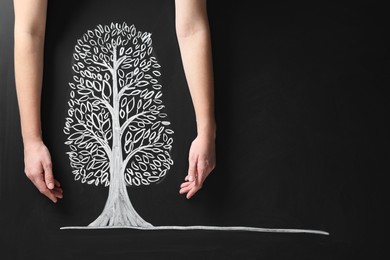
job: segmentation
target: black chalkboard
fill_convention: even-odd
[[[154,11],[168,16],[157,24],[148,24],[146,17],[133,15],[133,20],[154,31],[152,40],[162,44],[155,50],[161,64],[168,88],[164,92],[172,126],[178,129],[172,156],[178,159],[163,182],[149,187],[127,188],[138,213],[156,225],[246,226],[268,228],[315,229],[329,232],[329,236],[299,233],[267,233],[239,231],[191,230],[153,230],[117,229],[95,230],[59,230],[61,226],[86,225],[99,215],[107,198],[107,188],[82,184],[74,181],[65,153],[65,136],[54,134],[62,130],[69,91],[66,84],[71,75],[71,70],[62,73],[55,65],[58,60],[67,63],[75,43],[68,35],[79,35],[102,19],[95,16],[84,18],[89,24],[75,25],[81,19],[76,8],[88,8],[87,1],[63,1],[51,5],[52,10],[64,10],[62,17],[56,17],[57,23],[48,25],[48,52],[55,53],[56,46],[69,46],[69,52],[45,57],[46,76],[45,84],[64,82],[64,86],[47,87],[43,94],[43,121],[44,137],[52,154],[54,171],[64,186],[64,199],[55,205],[41,195],[23,173],[23,155],[13,73],[13,1],[7,0],[0,3],[0,73],[1,79],[0,112],[0,187],[1,259],[105,259],[112,257],[150,259],[238,259],[348,259],[352,257],[381,255],[384,250],[384,213],[386,206],[384,198],[385,183],[381,181],[388,171],[388,133],[385,89],[389,82],[389,54],[384,9],[374,3],[342,2],[290,2],[256,3],[252,1],[209,1],[209,14],[213,45],[217,131],[217,166],[199,193],[189,201],[178,193],[178,187],[186,174],[188,149],[191,141],[196,135],[193,110],[179,58],[173,30],[174,19],[172,5],[161,4],[168,1],[144,1],[159,6]],[[124,11],[117,13],[116,20],[127,19]],[[58,111],[52,110],[55,106],[64,108]]]

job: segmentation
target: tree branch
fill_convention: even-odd
[[[137,81],[132,82],[134,83],[130,83],[121,88],[121,90],[120,90],[118,95],[119,97],[120,98],[121,98],[123,94],[126,90],[135,89],[135,87],[131,88],[129,88],[137,82]]]
[[[92,62],[96,65],[99,65],[105,67],[106,68],[111,72],[112,71],[112,67],[104,61],[103,60],[104,63],[99,62],[95,61]]]
[[[110,147],[109,147],[108,143],[105,142],[105,140],[103,140],[98,136],[91,130],[87,128],[86,129],[88,135],[89,133],[88,137],[89,136],[95,139],[98,143],[102,145],[103,148],[107,154],[108,157],[110,157],[112,152]]]
[[[101,100],[102,103],[104,104],[111,114],[112,117],[114,113],[113,112],[113,108],[109,102],[105,100]]]
[[[123,164],[123,168],[122,172],[124,173],[124,169],[126,169],[128,162],[134,154],[146,148],[154,146],[152,145],[154,144],[151,144],[147,145],[141,146],[135,149],[127,155],[126,159],[124,160],[122,166]]]
[[[119,68],[123,61],[127,58],[129,57],[126,55],[123,56],[117,60],[116,69]]]
[[[147,110],[149,111],[144,111],[140,113],[134,115],[129,118],[125,121],[121,127],[121,137],[123,133],[127,126],[138,117],[145,114],[149,113],[151,111]]]
[[[109,111],[112,117],[113,117],[113,108],[109,102],[98,97],[94,96],[93,100],[94,99],[95,99],[99,101],[103,104],[105,105],[105,106]]]

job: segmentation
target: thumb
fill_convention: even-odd
[[[53,189],[55,185],[54,184],[54,179],[52,169],[52,164],[50,161],[49,163],[45,163],[43,166],[44,172],[44,177],[46,185],[49,189]]]
[[[196,160],[192,159],[190,159],[189,162],[188,176],[188,180],[192,182],[193,181],[195,180],[196,168]]]

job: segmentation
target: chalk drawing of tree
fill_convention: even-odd
[[[115,226],[152,227],[152,225],[143,219],[135,210],[129,198],[126,186],[148,185],[160,182],[173,164],[170,154],[173,141],[172,135],[174,131],[169,128],[170,122],[166,120],[162,99],[162,87],[158,79],[161,75],[159,64],[153,53],[151,33],[137,31],[134,25],[128,26],[125,22],[106,25],[98,25],[95,29],[89,30],[78,40],[73,52],[73,78],[69,85],[71,87],[68,114],[63,131],[67,136],[66,144],[71,150],[67,152],[75,180],[88,184],[109,186],[109,191],[107,201],[101,214],[89,226],[94,227]]]
[[[127,186],[135,186],[155,184],[162,181],[173,164],[170,154],[173,142],[173,133],[162,103],[162,87],[158,79],[161,75],[160,66],[153,52],[151,33],[137,31],[134,25],[128,26],[125,22],[99,26],[86,32],[77,42],[74,48],[72,69],[73,77],[69,85],[71,89],[70,94],[68,114],[63,130],[68,139],[64,143],[70,147],[68,153],[74,179],[82,183],[109,186],[108,198],[100,215],[86,227],[80,226],[60,227],[64,229],[107,228],[163,229],[187,230],[194,229],[223,230],[234,230],[262,232],[307,233],[329,235],[327,231],[304,229],[267,228],[239,226],[154,226],[142,218],[136,211],[130,201],[127,191]]]

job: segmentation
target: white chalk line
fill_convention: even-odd
[[[170,229],[175,230],[193,230],[197,229],[214,230],[231,230],[246,231],[261,232],[284,233],[306,233],[324,235],[330,235],[328,232],[320,230],[302,229],[293,229],[271,228],[259,228],[255,227],[235,226],[230,226],[226,227],[220,226],[205,226],[198,225],[194,226],[163,226],[145,227],[147,228],[141,227],[119,226],[106,226],[100,227],[78,226],[73,226],[61,227],[60,230],[69,229],[99,229],[122,228],[138,229],[147,230],[166,230]]]

